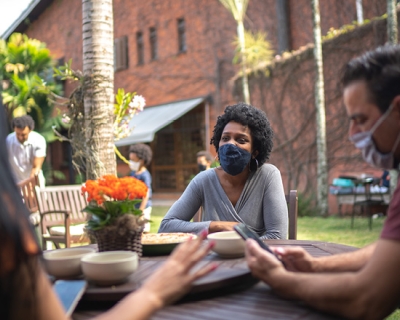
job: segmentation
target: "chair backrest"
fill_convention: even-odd
[[[19,188],[20,188],[23,201],[30,212],[31,213],[35,213],[39,211],[38,203],[35,191],[35,187],[38,185],[38,181],[36,176],[35,176],[24,180],[18,183]]]
[[[69,212],[71,224],[86,222],[87,217],[86,213],[82,212],[82,209],[86,207],[87,203],[86,199],[82,194],[81,189],[81,185],[65,185],[61,186],[53,186],[42,188],[36,187],[38,199],[39,210],[41,214],[48,212],[65,211]],[[64,223],[64,215],[55,213],[49,214],[43,217],[43,221],[45,225],[55,225]]]
[[[297,190],[290,190],[290,191],[289,195],[286,195],[286,199],[288,206],[288,218],[289,222],[288,233],[288,239],[293,239],[293,240],[297,239],[297,227],[298,205],[298,199]]]

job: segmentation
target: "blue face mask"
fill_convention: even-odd
[[[228,143],[220,147],[218,151],[220,164],[224,171],[233,176],[237,175],[242,172],[251,160],[251,154],[247,151],[240,148],[233,144]]]

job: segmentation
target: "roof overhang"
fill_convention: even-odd
[[[165,127],[191,110],[206,100],[202,97],[183,101],[173,102],[161,105],[145,108],[144,110],[133,117],[129,124],[129,128],[133,129],[131,133],[128,137],[116,141],[115,144],[118,147],[139,143],[145,143],[153,141],[156,132]]]

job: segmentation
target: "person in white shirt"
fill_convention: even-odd
[[[42,167],[46,154],[46,142],[43,136],[33,130],[35,123],[31,116],[26,115],[24,116],[14,118],[12,123],[14,131],[7,136],[6,142],[9,155],[9,159],[16,183],[18,183],[30,177],[37,176],[41,187],[44,187],[44,177],[42,171]]]

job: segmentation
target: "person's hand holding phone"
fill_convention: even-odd
[[[285,266],[283,264],[275,255],[261,248],[257,242],[252,239],[246,240],[245,253],[246,260],[249,268],[254,276],[268,284],[270,284],[275,279],[277,279],[276,275],[279,273],[286,272]]]

